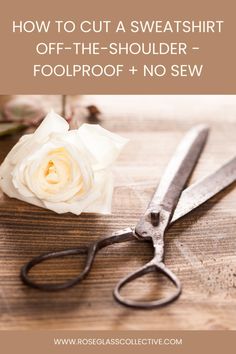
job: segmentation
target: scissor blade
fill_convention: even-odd
[[[170,222],[174,211],[183,190],[196,164],[207,139],[209,128],[203,125],[195,127],[188,132],[181,142],[167,167],[158,187],[157,188],[145,213],[140,219],[135,228],[136,235],[141,238],[152,238],[157,243],[159,239],[163,238],[165,230]]]
[[[181,194],[196,164],[207,139],[209,128],[204,125],[199,125],[190,130],[183,139],[167,167],[158,187],[150,203],[147,212],[153,214],[158,213],[160,206],[171,214],[173,213]]]
[[[171,225],[173,223],[183,216],[187,214],[211,198],[234,182],[236,181],[236,156],[221,167],[213,173],[192,185],[183,191],[180,198],[171,221]]]

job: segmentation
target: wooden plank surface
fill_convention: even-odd
[[[135,105],[126,115],[124,106],[119,110],[118,105],[113,107],[111,99],[104,103],[107,108],[102,117],[102,126],[129,138],[130,142],[122,153],[114,169],[115,185],[112,216],[84,214],[78,217],[70,214],[61,215],[23,203],[0,194],[0,329],[174,329],[236,329],[236,188],[235,184],[172,226],[166,237],[166,263],[179,277],[183,284],[183,293],[178,301],[164,308],[150,311],[128,309],[116,303],[112,296],[112,289],[119,279],[145,262],[152,256],[152,250],[149,244],[138,242],[115,245],[101,251],[97,257],[91,274],[81,285],[66,291],[55,293],[46,293],[27,288],[19,280],[19,268],[32,257],[44,252],[74,247],[85,244],[121,228],[134,225],[145,208],[152,193],[167,163],[184,132],[197,121],[210,122],[211,128],[210,138],[192,178],[192,182],[208,174],[235,154],[236,119],[219,119],[206,110],[207,114],[181,118],[167,112],[168,119],[163,116],[135,110]],[[78,257],[63,259],[39,268],[37,276],[46,280],[53,278],[60,280],[76,275],[81,263]],[[127,289],[133,298],[147,296],[151,298],[166,291],[166,285],[153,276],[147,276]],[[0,139],[0,157],[1,161],[15,142],[17,137]],[[103,103],[105,98],[99,97],[98,102]]]

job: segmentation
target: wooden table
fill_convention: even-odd
[[[127,226],[134,225],[146,207],[147,203],[169,160],[184,132],[197,121],[210,122],[212,129],[209,141],[192,178],[192,182],[211,172],[235,154],[236,134],[236,104],[226,103],[223,98],[218,112],[212,104],[212,98],[206,99],[186,97],[156,97],[124,98],[124,106],[121,97],[115,98],[98,96],[84,99],[99,104],[103,111],[102,126],[129,138],[130,142],[122,153],[114,169],[116,187],[114,194],[112,215],[106,216],[83,214],[79,217],[69,214],[61,215],[0,195],[0,328],[5,329],[160,329],[236,329],[236,191],[235,184],[172,226],[166,237],[166,263],[179,277],[183,284],[183,293],[177,302],[164,308],[150,311],[128,309],[116,303],[112,296],[112,289],[119,279],[148,260],[153,255],[149,244],[136,242],[112,246],[100,252],[90,275],[81,285],[66,291],[55,293],[46,293],[27,288],[21,282],[19,276],[19,268],[32,257],[44,252],[84,245],[91,241]],[[54,276],[58,281],[77,273],[80,262],[76,257],[68,260],[61,260],[42,267],[37,271],[37,276],[49,280]],[[151,296],[166,290],[161,278],[159,287],[154,276],[147,276],[129,288],[134,298],[137,294]],[[1,161],[18,138],[16,137],[0,139],[0,157]],[[202,102],[201,110],[198,103]]]

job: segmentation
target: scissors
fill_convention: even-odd
[[[87,246],[83,246],[72,249],[68,249],[60,251],[43,254],[34,258],[22,267],[21,272],[21,279],[27,285],[34,288],[46,291],[56,291],[69,288],[81,282],[88,274],[91,268],[97,252],[103,248],[113,244],[135,240],[144,241],[151,241],[153,246],[154,256],[149,262],[136,271],[130,274],[118,282],[113,292],[114,297],[119,303],[129,307],[147,309],[156,308],[171,303],[180,296],[182,289],[181,283],[177,277],[164,263],[164,236],[168,227],[181,217],[187,214],[228,186],[236,180],[236,156],[213,173],[200,181],[183,190],[196,164],[206,142],[209,130],[204,124],[193,128],[188,132],[181,142],[168,165],[162,178],[144,214],[138,222],[135,228],[127,228],[114,233],[110,236],[96,241]],[[84,268],[78,276],[63,283],[39,283],[31,279],[29,273],[32,268],[47,260],[73,255],[85,255],[87,256]],[[162,273],[174,286],[174,292],[164,298],[160,298],[150,301],[139,301],[129,299],[123,296],[121,290],[125,285],[150,272],[155,272]]]

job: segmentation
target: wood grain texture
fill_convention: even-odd
[[[129,138],[130,142],[122,153],[114,169],[116,185],[114,194],[112,215],[106,216],[83,214],[78,217],[70,214],[59,215],[7,197],[0,193],[0,329],[153,329],[236,329],[236,185],[232,186],[172,226],[166,236],[166,265],[177,274],[183,284],[183,293],[178,301],[164,308],[150,311],[128,309],[116,303],[112,296],[112,289],[119,279],[151,258],[152,250],[149,244],[138,242],[115,245],[101,251],[97,257],[92,271],[87,279],[81,285],[69,290],[56,293],[47,293],[28,288],[22,284],[19,278],[19,269],[29,259],[43,252],[68,248],[84,245],[93,240],[107,235],[116,230],[135,224],[146,206],[153,191],[184,132],[200,119],[175,118],[165,119],[139,113],[138,118],[128,112],[119,116],[117,109],[112,112],[112,105],[109,112],[102,116],[102,126]],[[211,121],[211,136],[192,178],[194,182],[214,170],[236,153],[235,145],[236,127],[235,121],[206,119],[202,116],[201,122]],[[59,280],[75,275],[82,262],[76,257],[52,262],[37,270],[37,277],[48,280],[55,278]],[[133,297],[146,295],[150,297],[167,289],[161,280],[158,284],[156,278],[152,276],[144,278],[128,289]],[[0,157],[1,161],[15,142],[17,137],[0,139]]]

